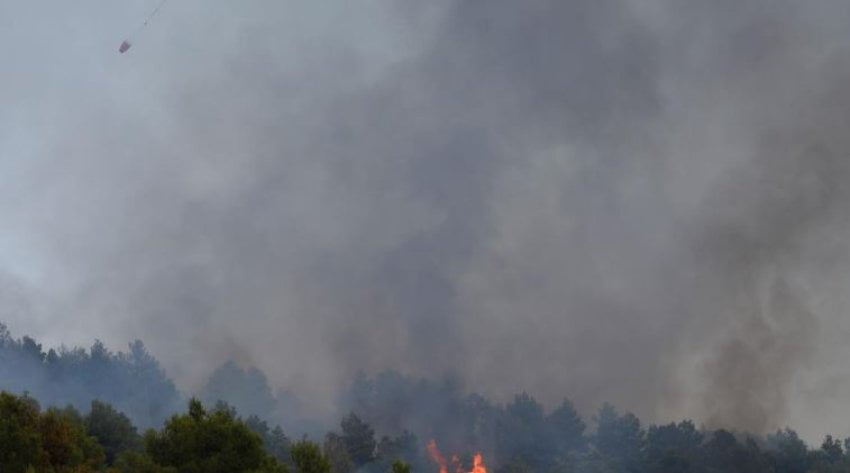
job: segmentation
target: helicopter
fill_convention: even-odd
[[[126,53],[133,45],[133,38],[141,32],[149,23],[165,4],[169,0],[161,0],[151,12],[147,17],[142,24],[131,36],[124,40],[123,40],[118,49],[118,53],[122,54]]]

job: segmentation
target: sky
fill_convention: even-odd
[[[587,414],[607,400],[655,422],[683,418],[763,432],[790,424],[810,439],[827,432],[850,436],[844,401],[850,397],[847,301],[850,120],[850,4],[836,1],[698,0],[441,0],[435,1],[169,0],[145,29],[139,27],[157,2],[150,0],[41,0],[0,2],[0,318],[14,333],[33,335],[51,346],[88,344],[97,337],[115,350],[140,337],[184,391],[198,389],[214,367],[229,359],[264,370],[276,387],[289,388],[321,411],[357,371],[395,370],[428,377],[451,376],[499,401],[525,389],[551,407],[567,395]],[[126,37],[134,44],[125,55],[116,50]]]

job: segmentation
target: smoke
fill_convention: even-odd
[[[738,426],[762,433],[788,422],[793,398],[803,383],[812,383],[829,364],[824,357],[836,348],[823,343],[818,329],[824,324],[836,329],[844,308],[830,304],[838,294],[825,289],[829,279],[846,270],[846,260],[835,236],[847,232],[845,212],[849,199],[841,184],[848,176],[846,128],[846,55],[828,34],[816,34],[810,29],[814,18],[821,22],[829,9],[819,5],[803,11],[789,5],[787,16],[771,11],[742,21],[743,30],[716,42],[719,53],[709,57],[712,67],[725,72],[724,92],[732,103],[724,105],[726,115],[738,128],[731,141],[747,143],[740,147],[720,146],[724,154],[741,153],[744,158],[723,169],[690,219],[687,241],[694,255],[687,309],[696,323],[691,329],[689,350],[701,345],[706,353],[695,369],[706,419],[709,423]],[[756,1],[747,8],[762,7]]]
[[[183,388],[197,391],[214,368],[229,359],[263,370],[274,388],[288,388],[322,411],[356,372],[393,368],[419,377],[451,376],[499,400],[526,389],[552,406],[568,395],[585,413],[605,399],[651,419],[698,413],[703,421],[762,431],[792,421],[815,432],[844,424],[814,408],[850,392],[845,371],[830,361],[841,355],[846,222],[848,37],[844,31],[850,8],[833,2],[720,1],[716,2],[581,0],[394,2],[274,2],[172,1],[126,56],[111,53],[135,13],[88,0],[66,13],[92,28],[55,28],[61,15],[41,17],[30,7],[0,6],[0,18],[16,17],[33,29],[7,28],[2,44],[25,44],[24,53],[11,54],[14,74],[2,80],[12,112],[0,111],[0,122],[18,125],[0,136],[8,178],[0,213],[22,244],[0,246],[1,260],[63,310],[9,327],[67,343],[141,338]],[[104,30],[100,16],[116,22]]]
[[[826,131],[827,139],[844,141],[839,127],[832,134],[823,128],[834,123],[832,118],[817,119],[819,130],[805,130],[807,124],[794,121],[782,132],[771,131],[758,147],[756,157],[745,165],[733,169],[715,197],[707,202],[706,216],[697,228],[700,235],[696,239],[698,264],[709,267],[710,273],[698,280],[713,303],[704,303],[705,310],[714,312],[729,325],[705,367],[708,386],[704,395],[713,420],[726,425],[741,425],[759,431],[776,428],[776,423],[787,418],[787,394],[796,373],[809,367],[816,349],[819,321],[810,307],[817,291],[807,290],[805,286],[817,282],[824,255],[817,257],[811,253],[827,251],[831,245],[822,239],[823,234],[842,233],[847,230],[839,215],[848,198],[840,184],[848,175],[847,163],[840,150],[847,145],[810,138]],[[827,105],[819,104],[817,114],[829,114]],[[835,100],[841,100],[839,91],[835,91]],[[797,107],[797,113],[806,114],[805,110]]]

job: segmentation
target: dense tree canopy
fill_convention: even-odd
[[[32,470],[48,473],[73,472],[82,473],[96,471],[104,462],[103,450],[96,440],[85,433],[85,429],[78,414],[71,409],[60,410],[53,408],[42,412],[37,402],[30,397],[19,397],[3,392],[0,396],[0,471],[21,472]]]
[[[292,444],[279,426],[272,428],[255,414],[243,420],[236,409],[222,402],[210,411],[193,398],[186,413],[172,416],[160,430],[147,430],[142,440],[128,417],[110,405],[96,400],[84,416],[72,407],[42,409],[33,398],[1,392],[0,397],[0,471],[62,473],[108,471],[114,473],[279,473],[291,470],[295,473],[387,473],[436,472],[438,466],[423,457],[423,446],[417,436],[407,431],[375,441],[375,430],[367,421],[353,413],[344,417],[340,424],[342,433],[328,432],[323,445],[305,439]],[[763,438],[724,430],[705,430],[688,421],[643,427],[637,417],[605,404],[594,417],[593,432],[584,434],[585,425],[568,400],[548,414],[530,395],[521,394],[508,404],[480,412],[497,413],[493,425],[500,432],[470,431],[496,441],[484,454],[489,468],[498,473],[837,473],[850,471],[849,439],[842,441],[828,434],[818,449],[811,449],[791,430],[786,428]],[[460,450],[450,466],[457,471],[470,471],[472,449]]]
[[[389,372],[371,378],[362,374],[339,399],[346,413],[335,429],[320,435],[304,430],[304,424],[276,425],[270,421],[279,402],[261,372],[227,363],[214,372],[204,392],[217,400],[211,410],[193,398],[185,412],[154,422],[179,394],[140,341],[131,345],[128,353],[112,354],[98,341],[89,349],[45,350],[32,338],[13,339],[0,325],[0,472],[44,473],[281,473],[438,473],[438,466],[425,454],[425,443],[433,438],[445,453],[451,473],[471,472],[472,453],[482,452],[489,472],[493,473],[850,473],[850,440],[827,435],[815,449],[808,445],[789,427],[765,436],[702,427],[689,420],[645,427],[635,415],[604,404],[587,425],[568,398],[549,411],[527,392],[519,394],[503,405],[477,394],[466,394],[452,381],[433,382]],[[293,444],[287,434],[311,434],[319,443],[305,436]],[[78,411],[84,398],[90,398],[85,413]],[[152,427],[140,436],[138,427]],[[140,424],[135,418],[141,415],[148,419]],[[32,393],[16,395],[3,390]]]
[[[136,429],[127,416],[115,409],[111,405],[98,401],[92,401],[89,413],[85,416],[84,421],[87,434],[96,439],[103,448],[106,456],[107,464],[111,465],[120,452],[140,450],[141,446],[141,438]]]
[[[375,434],[374,430],[370,425],[363,421],[355,414],[351,413],[341,421],[342,437],[341,437],[346,450],[355,468],[359,468],[373,460],[377,444],[375,438]]]
[[[47,405],[72,405],[78,409],[86,409],[93,400],[108,402],[120,410],[138,425],[144,427],[154,427],[160,425],[170,415],[178,410],[182,402],[174,383],[168,379],[155,358],[149,354],[142,342],[137,340],[129,345],[127,352],[112,353],[98,340],[88,349],[78,348],[45,349],[31,337],[13,338],[5,326],[0,322],[0,388],[12,392],[28,392]]]
[[[149,431],[144,438],[145,450],[157,464],[173,467],[182,473],[282,472],[286,469],[279,465],[276,460],[264,451],[262,438],[250,430],[244,422],[237,418],[228,410],[219,409],[207,412],[199,400],[194,399],[190,401],[188,414],[173,416],[161,431]]]
[[[330,473],[332,470],[332,465],[330,459],[322,452],[320,447],[316,444],[306,440],[302,440],[294,444],[291,451],[293,464],[295,465],[296,473]]]

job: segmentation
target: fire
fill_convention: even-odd
[[[439,467],[439,473],[447,473],[447,469],[445,457],[441,454],[436,444],[435,440],[431,439],[427,445],[427,450],[431,458]]]
[[[464,473],[462,465],[459,457],[455,454],[453,454],[451,460],[451,462],[454,467],[454,469],[455,473]]]
[[[487,470],[483,463],[482,456],[480,453],[475,453],[473,460],[473,470],[469,473],[487,473]]]
[[[427,445],[427,450],[430,457],[439,467],[439,473],[448,473],[448,471],[446,459],[439,450],[435,441],[432,438]],[[473,468],[469,473],[487,473],[487,469],[484,465],[481,453],[476,453],[473,458]],[[465,473],[458,455],[452,455],[451,462],[454,467],[455,473]]]

